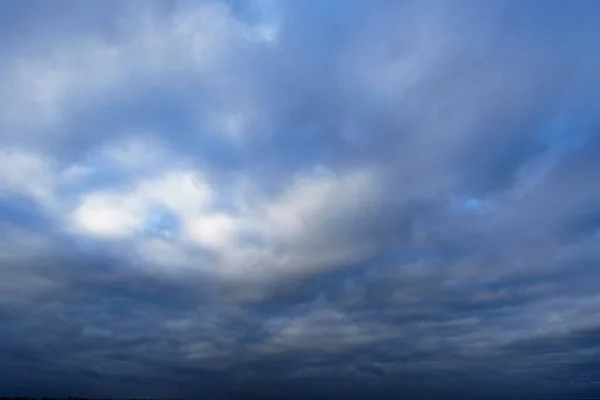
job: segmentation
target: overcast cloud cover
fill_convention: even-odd
[[[297,398],[490,398],[515,399],[600,396],[600,4],[595,1],[441,1],[337,0],[121,1],[3,0],[0,9],[0,395],[187,398],[192,399]]]

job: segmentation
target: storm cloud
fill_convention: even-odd
[[[248,398],[546,398],[600,396],[600,112],[600,5],[591,1],[382,1],[336,0],[321,2],[254,0],[155,2],[4,1],[0,5],[0,395],[243,399]]]

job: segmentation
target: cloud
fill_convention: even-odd
[[[363,371],[367,373],[374,374],[374,375],[383,377],[387,375],[386,374],[385,370],[381,367],[373,365],[358,365],[357,364],[356,369]]]
[[[201,392],[221,398],[304,397],[461,398],[507,398],[597,395],[597,342],[598,183],[597,25],[600,11],[594,2],[533,4],[502,1],[481,7],[473,3],[332,1],[325,4],[267,1],[184,1],[167,5],[156,2],[46,5],[38,2],[26,8],[7,2],[1,11],[0,104],[0,368],[7,372],[0,385],[16,395],[195,397]]]

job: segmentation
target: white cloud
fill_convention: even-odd
[[[146,210],[146,206],[141,199],[134,196],[122,195],[118,193],[96,193],[85,196],[81,204],[75,211],[73,215],[73,222],[77,227],[85,232],[102,237],[117,238],[121,238],[132,234],[142,223]]]
[[[166,269],[195,268],[223,278],[259,282],[271,281],[290,274],[304,273],[337,266],[360,259],[374,250],[374,243],[352,242],[355,219],[377,200],[378,193],[373,171],[364,170],[335,173],[322,169],[299,175],[274,197],[244,195],[244,191],[253,191],[251,186],[242,185],[240,198],[247,200],[236,203],[240,209],[227,211],[218,209],[215,200],[224,187],[211,183],[197,171],[189,169],[176,169],[134,181],[129,186],[102,191],[85,193],[70,215],[71,226],[79,233],[104,238],[128,238],[133,241],[134,256]],[[154,206],[166,207],[179,221],[177,231],[163,239],[144,239],[142,233],[144,225]],[[202,254],[193,248],[209,252],[213,257],[208,265]]]
[[[350,220],[377,195],[373,172],[366,170],[353,171],[341,174],[337,174],[326,169],[318,168],[311,173],[299,176],[286,188],[282,194],[272,201],[266,203],[261,210],[270,230],[270,234],[282,240],[296,240],[310,232],[315,233],[320,230],[320,224],[342,218]]]
[[[243,82],[235,77],[240,71],[234,72],[234,57],[248,57],[247,46],[256,46],[254,39],[258,33],[271,41],[274,28],[258,27],[238,21],[225,3],[202,2],[193,6],[181,7],[168,16],[161,16],[150,9],[142,9],[134,16],[122,20],[122,28],[116,37],[89,36],[49,39],[53,46],[43,53],[24,53],[12,58],[0,77],[6,83],[0,91],[0,121],[8,136],[17,141],[30,141],[31,137],[22,136],[22,132],[46,134],[47,130],[68,122],[78,111],[107,100],[118,94],[122,96],[140,85],[151,81],[159,84],[171,78],[180,79],[183,73],[188,83],[201,84],[218,102],[209,106],[214,109],[203,112],[215,114],[216,125],[221,126],[224,134],[237,135],[253,112],[249,101],[240,102],[239,99],[249,97],[243,94]],[[60,130],[51,130],[57,136]]]
[[[322,269],[340,266],[361,259],[374,250],[374,244],[353,242],[352,235],[355,218],[377,199],[378,192],[375,183],[375,177],[373,171],[354,171],[336,174],[323,168],[304,174],[299,175],[285,187],[281,193],[273,197],[247,196],[253,200],[241,205],[238,213],[230,216],[221,214],[214,219],[208,214],[198,215],[197,225],[203,229],[199,238],[197,230],[194,237],[211,245],[220,262],[218,274],[233,279],[241,279],[245,282],[276,282],[279,278],[291,275],[314,272]],[[244,237],[255,238],[249,242],[243,241]]]
[[[373,242],[357,242],[352,238],[360,236],[356,229],[356,221],[369,212],[379,198],[380,192],[374,171],[360,170],[337,173],[323,169],[316,169],[315,171],[297,176],[279,195],[258,203],[250,214],[251,218],[247,225],[266,245],[271,263],[263,263],[265,269],[278,274],[294,274],[338,266],[355,261],[364,257],[373,249]]]
[[[179,169],[165,172],[156,178],[145,180],[141,182],[137,188],[137,193],[148,201],[157,202],[163,204],[184,217],[194,215],[201,210],[207,207],[213,199],[213,190],[205,177],[196,171],[187,169]]]
[[[120,190],[116,189],[105,191],[84,194],[79,205],[72,215],[72,221],[76,228],[93,235],[118,238],[134,235],[141,227],[152,207],[156,205],[162,205],[169,208],[176,214],[185,219],[193,217],[211,201],[211,190],[207,183],[194,171],[186,170],[165,171],[157,177],[141,180]]]
[[[211,248],[221,249],[232,245],[233,236],[235,227],[235,222],[231,217],[223,213],[217,214],[204,214],[194,218],[188,222],[186,227],[192,239],[202,245]]]
[[[0,149],[0,190],[4,190],[11,191],[32,197],[37,200],[47,205],[52,199],[56,184],[55,169],[54,163],[52,159],[40,153],[31,152],[16,148],[8,148]]]

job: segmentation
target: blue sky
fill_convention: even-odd
[[[273,1],[5,1],[0,11],[0,395],[187,398],[237,399],[242,398],[525,398],[600,396],[600,182],[600,94],[600,6],[594,1]]]

